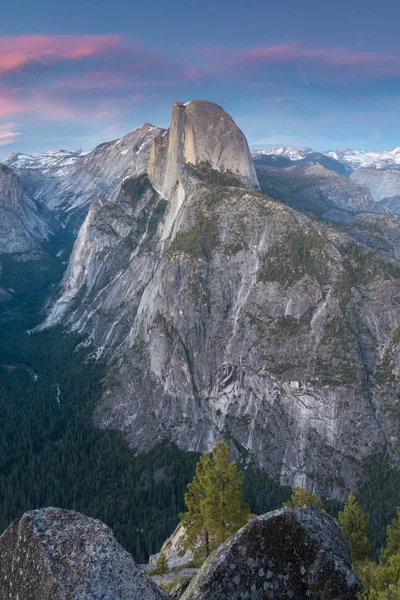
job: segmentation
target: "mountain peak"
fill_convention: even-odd
[[[221,172],[229,171],[238,176],[247,187],[258,187],[258,183],[247,142],[244,135],[234,122],[232,118],[223,108],[216,104],[205,100],[196,100],[185,103],[175,102],[173,106],[171,123],[166,135],[155,139],[152,148],[148,168],[149,175],[156,188],[161,190],[163,194],[168,195],[176,184],[185,164],[199,165],[204,163]]]

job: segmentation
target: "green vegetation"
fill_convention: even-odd
[[[194,259],[206,258],[209,261],[214,250],[217,246],[219,242],[218,225],[215,219],[208,216],[199,211],[192,226],[187,230],[183,232],[179,232],[176,236],[170,248],[170,254],[184,252]]]
[[[244,501],[243,494],[243,474],[238,468],[236,462],[229,462],[230,447],[223,441],[219,441],[211,454],[206,452],[202,455],[196,467],[196,474],[185,495],[186,512],[180,515],[182,524],[186,531],[184,546],[194,551],[199,550],[207,557],[217,546],[227,539],[236,531],[245,524],[250,513],[250,509]]]
[[[274,281],[289,286],[307,275],[321,280],[327,262],[325,250],[325,242],[323,238],[311,230],[306,233],[292,233],[287,235],[280,243],[276,245],[268,252],[263,255],[261,259],[261,266],[258,275],[258,279],[263,282]]]
[[[205,183],[211,186],[215,186],[224,187],[228,186],[233,187],[241,187],[242,183],[237,175],[230,171],[223,172],[213,169],[208,163],[203,163],[196,166],[188,164],[186,165],[186,169],[200,180]]]
[[[325,509],[323,503],[319,497],[313,494],[309,491],[302,487],[294,487],[292,493],[290,500],[286,502],[282,505],[294,508],[301,508],[306,505],[314,507],[318,509],[323,512],[325,512]]]
[[[397,507],[397,517],[391,521],[387,528],[387,542],[386,546],[381,553],[380,557],[382,562],[387,563],[391,557],[397,555],[395,554],[400,554],[400,507]]]
[[[166,199],[161,199],[156,205],[150,217],[148,227],[148,234],[151,238],[157,231],[158,225],[160,221],[164,216],[168,203]]]
[[[130,177],[124,180],[121,187],[121,192],[128,195],[133,199],[137,199],[141,197],[145,192],[152,188],[152,185],[147,175],[148,174],[143,173],[137,177]]]
[[[264,514],[281,506],[283,502],[289,499],[291,492],[291,488],[287,486],[282,486],[277,483],[268,477],[265,473],[261,473],[255,464],[249,463],[244,471],[244,482],[245,498],[254,514]]]
[[[0,532],[26,510],[50,505],[78,510],[103,521],[112,528],[118,540],[140,563],[158,549],[177,524],[177,516],[182,509],[184,490],[193,473],[197,455],[182,452],[172,445],[160,444],[147,454],[135,456],[117,432],[96,430],[92,425],[91,416],[94,404],[99,398],[101,390],[100,383],[104,375],[101,365],[85,359],[85,352],[76,349],[78,340],[71,336],[65,337],[58,329],[28,336],[24,340],[25,350],[22,356],[16,348],[7,354],[7,363],[0,370]],[[36,382],[32,376],[33,372],[39,376]],[[57,389],[60,389],[59,405]]]
[[[158,559],[156,565],[157,566],[148,573],[151,575],[161,575],[165,574],[169,572],[169,567],[167,558],[165,553],[162,549],[159,554]]]
[[[388,387],[396,382],[396,377],[393,370],[395,365],[394,364],[398,351],[398,347],[400,343],[400,326],[397,326],[392,333],[391,338],[380,363],[378,364],[374,374],[374,379],[375,383],[386,386]]]
[[[351,554],[351,559],[353,564],[364,562],[370,559],[372,551],[372,547],[367,537],[368,519],[367,514],[363,512],[353,492],[350,493],[344,507],[343,511],[338,514],[338,522],[349,543]]]
[[[400,600],[400,509],[398,506],[397,511],[397,516],[387,528],[387,546],[381,551],[379,563],[372,562],[361,564],[356,564],[356,570],[361,578],[364,586],[363,600]]]
[[[398,504],[400,496],[400,472],[390,467],[389,462],[388,454],[379,454],[366,459],[363,464],[363,468],[366,478],[365,482],[359,489],[358,496],[361,506],[368,515],[368,537],[374,544],[374,555],[377,556],[385,544],[386,534],[386,527],[396,515],[396,507]]]
[[[381,563],[377,564],[372,562],[362,566],[357,569],[359,575],[362,581],[364,589],[364,593],[361,598],[364,600],[400,600],[400,554],[391,557],[387,563]]]
[[[341,248],[341,252],[345,259],[346,269],[355,283],[367,283],[374,277],[392,277],[396,279],[400,279],[400,264],[395,260],[367,249],[361,244],[354,242],[349,242],[347,245]]]

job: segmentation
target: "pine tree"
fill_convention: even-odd
[[[400,553],[400,506],[397,509],[397,518],[392,520],[391,524],[387,526],[387,544],[385,549],[381,553],[380,558],[381,562],[387,562],[390,557]]]
[[[221,440],[212,451],[211,455],[207,452],[203,454],[196,468],[196,474],[185,495],[186,513],[181,514],[181,521],[186,531],[184,546],[193,550],[202,544],[204,555],[208,556],[210,552],[246,523],[250,510],[243,498],[243,474],[238,468],[236,462],[229,462],[229,446]]]
[[[363,512],[353,492],[350,492],[349,496],[344,506],[344,510],[338,514],[338,522],[349,543],[351,554],[351,559],[353,564],[367,561],[371,557],[372,547],[368,540],[367,536],[368,518],[367,514]]]
[[[208,556],[210,552],[209,530],[201,510],[202,504],[206,497],[206,473],[211,469],[211,459],[209,453],[204,453],[197,464],[195,476],[193,480],[187,487],[187,491],[184,497],[187,510],[188,511],[180,515],[182,525],[184,526],[186,533],[183,542],[183,546],[192,550],[200,543],[204,548],[205,555]]]
[[[169,569],[168,561],[165,553],[162,549],[159,554],[159,555],[156,566],[156,570],[158,574],[164,574],[168,573]]]
[[[324,506],[320,498],[309,491],[302,487],[294,487],[292,492],[291,499],[282,505],[294,508],[300,508],[306,505],[317,508],[322,512],[325,512]]]

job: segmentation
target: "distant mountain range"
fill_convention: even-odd
[[[400,170],[400,147],[395,148],[387,151],[368,151],[362,150],[342,149],[317,152],[311,148],[295,148],[286,146],[263,149],[256,149],[252,151],[253,156],[256,160],[261,156],[273,156],[286,158],[292,161],[298,161],[304,159],[312,154],[323,155],[330,157],[349,166],[354,170],[361,168],[388,169],[395,169]]]

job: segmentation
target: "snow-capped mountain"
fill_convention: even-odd
[[[294,148],[286,146],[272,148],[262,149],[254,149],[252,152],[253,157],[256,161],[260,156],[274,156],[283,157],[292,161],[298,161],[303,159],[312,154],[323,154],[351,167],[354,170],[361,168],[390,169],[400,169],[400,146],[388,151],[372,151],[345,149],[330,150],[319,153],[310,148]]]
[[[351,166],[353,169],[364,168],[386,169],[391,168],[400,169],[400,146],[389,151],[374,151],[354,150],[348,149],[323,152],[327,155]]]
[[[81,149],[70,151],[62,149],[39,153],[28,154],[14,152],[3,162],[15,170],[27,170],[25,169],[39,170],[46,174],[52,173],[57,176],[61,177],[69,172],[73,165],[86,154]]]
[[[122,138],[101,144],[89,152],[60,150],[36,154],[12,154],[4,163],[13,169],[18,175],[27,194],[57,214],[60,221],[67,224],[76,231],[85,217],[90,202],[95,196],[111,199],[120,186],[123,179],[128,176],[136,176],[145,170],[153,140],[165,130],[145,123]]]
[[[287,146],[282,146],[284,147],[261,149],[256,149],[252,151],[253,158],[257,159],[258,156],[263,155],[273,155],[287,158],[293,161],[301,160],[308,155],[315,152],[312,148],[295,148]]]

